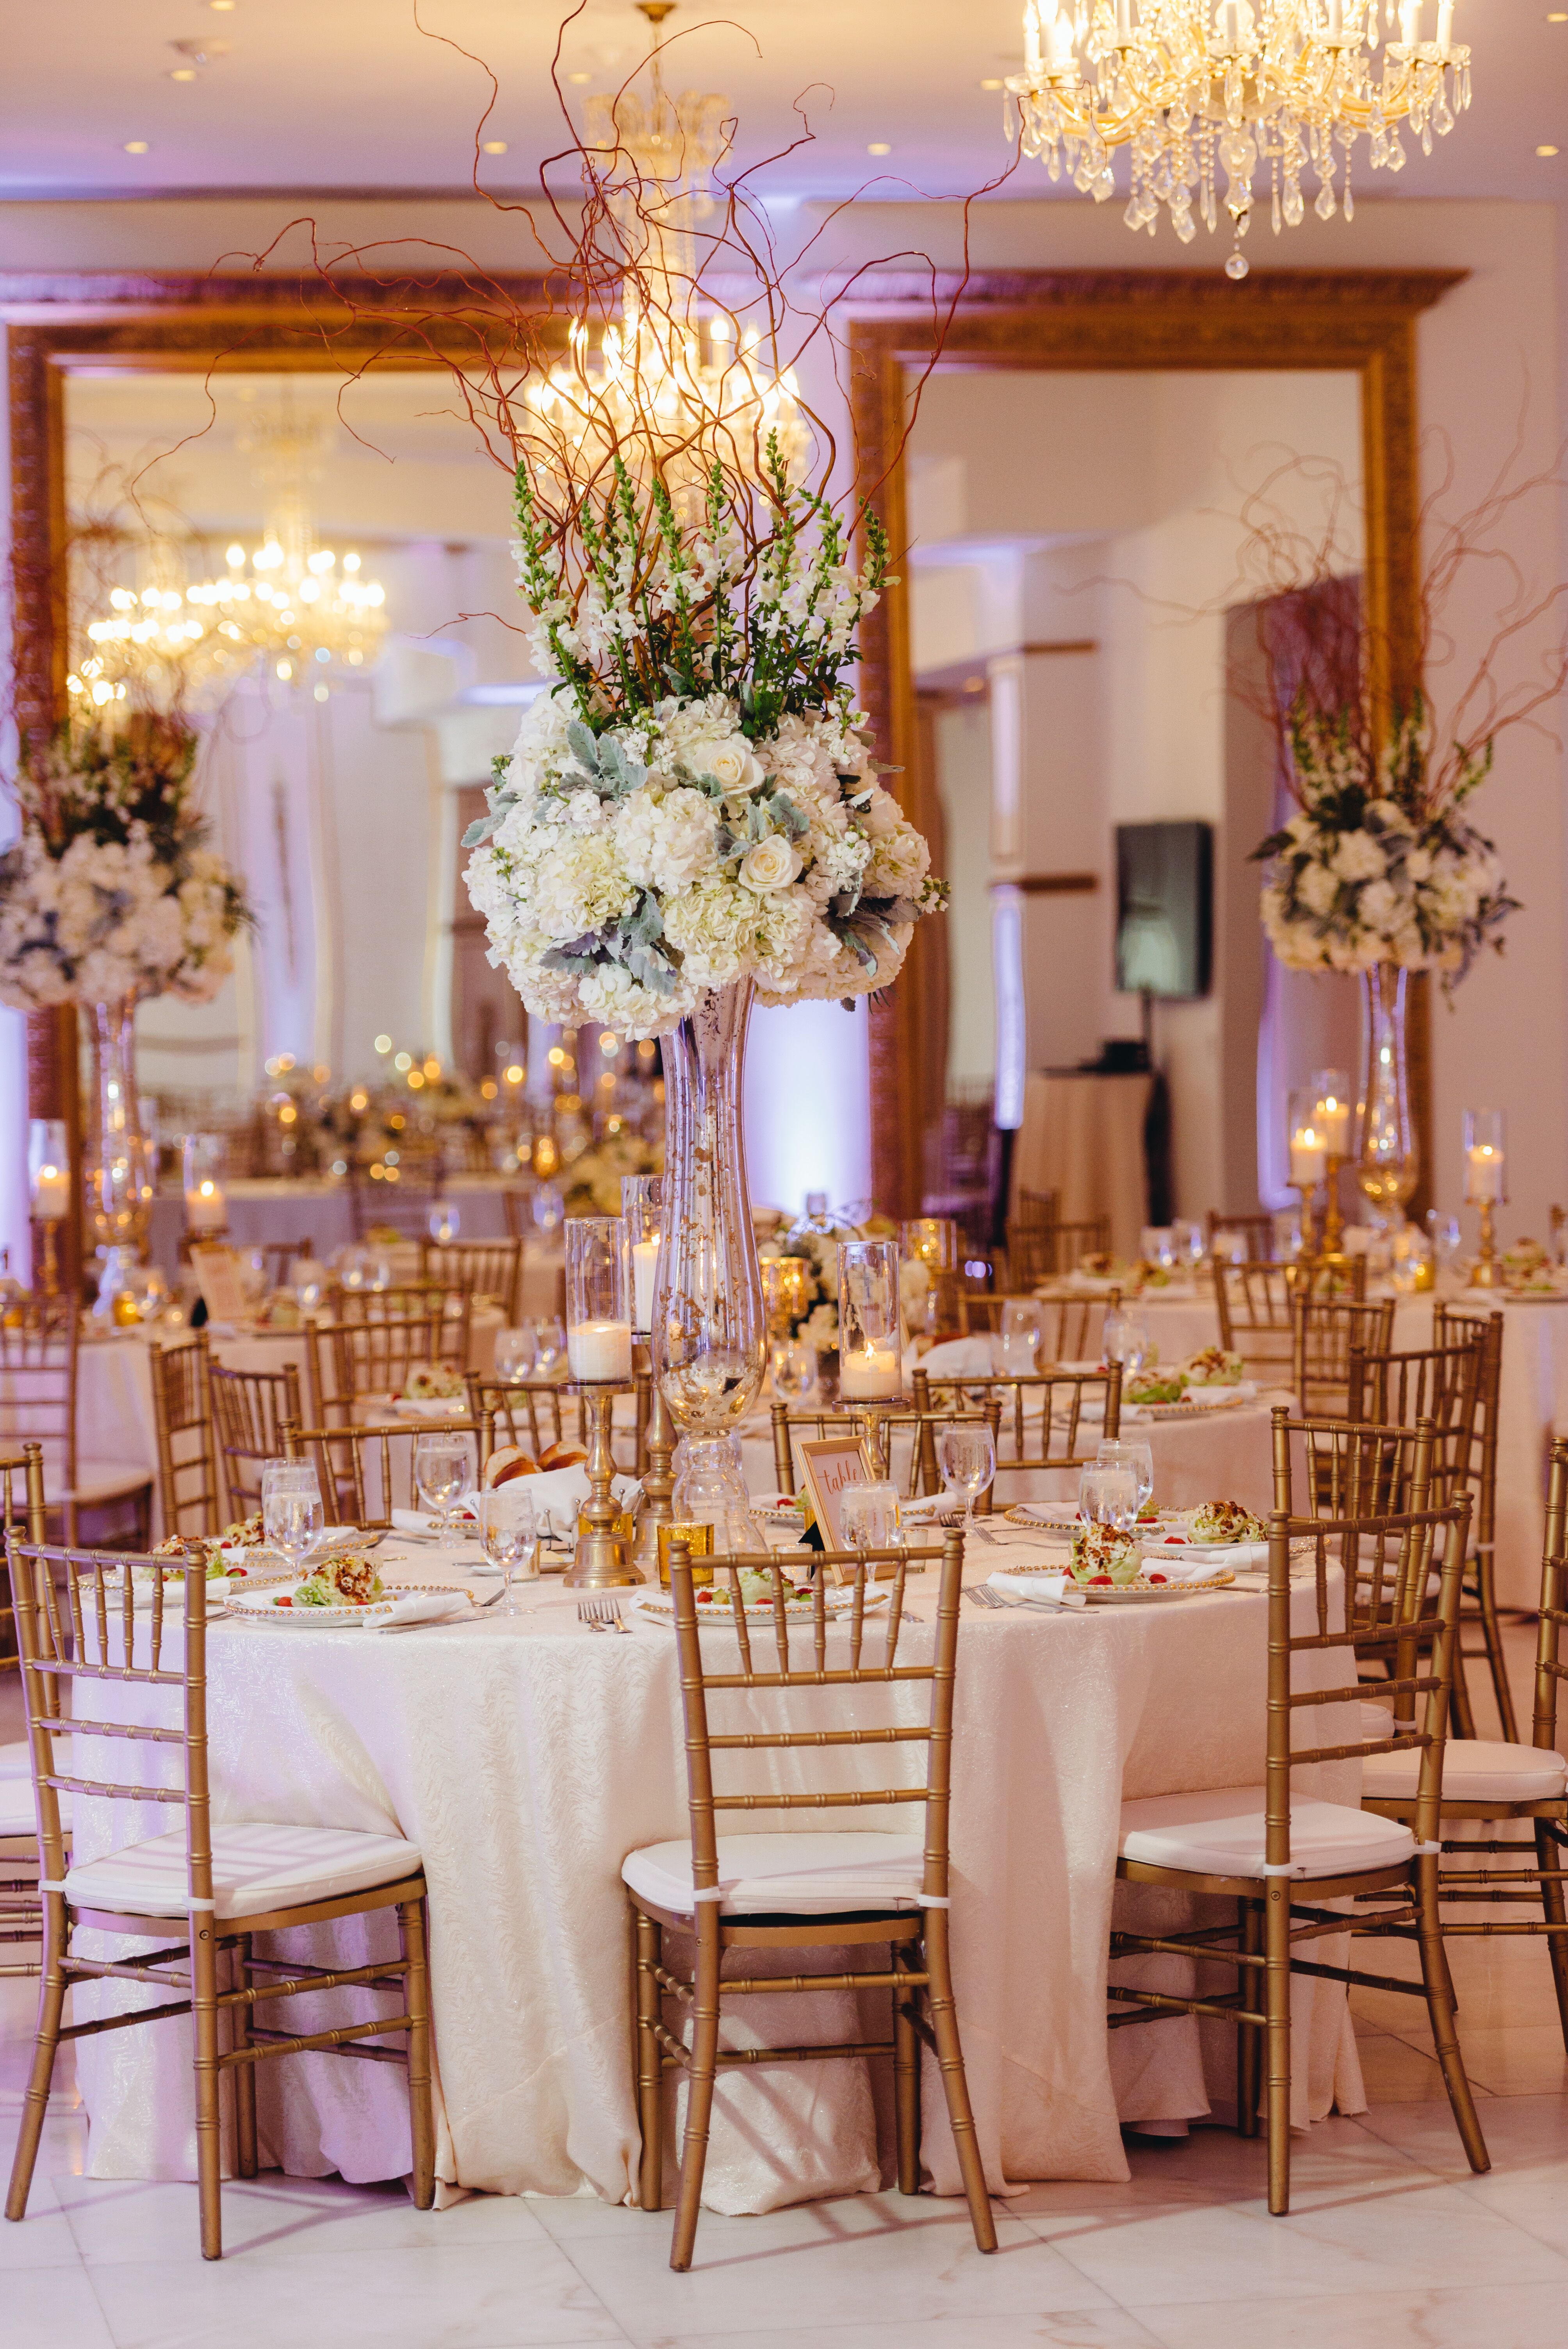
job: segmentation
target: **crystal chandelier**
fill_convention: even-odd
[[[225,574],[180,582],[172,574],[185,567],[169,541],[146,542],[142,551],[151,580],[139,590],[119,585],[109,593],[108,613],[88,622],[68,688],[98,704],[123,696],[128,683],[174,688],[181,699],[197,699],[260,668],[294,686],[315,680],[317,699],[327,698],[328,680],[372,663],[387,626],[381,584],[363,577],[361,555],[319,547],[309,512],[306,488],[320,468],[326,435],[319,420],[296,419],[287,393],[277,417],[255,422],[237,442],[254,464],[266,490],[263,542],[250,552],[238,541],[227,547]]]
[[[608,461],[618,452],[634,475],[652,463],[678,498],[698,488],[717,438],[741,471],[758,477],[772,434],[788,471],[803,460],[810,443],[793,370],[768,367],[758,333],[716,305],[698,305],[695,226],[712,212],[711,173],[730,150],[731,106],[724,96],[688,91],[672,99],[662,80],[661,28],[676,0],[634,0],[654,31],[648,98],[629,88],[589,97],[584,152],[614,222],[624,264],[621,324],[606,326],[595,351],[585,321],[573,322],[566,358],[524,388],[536,418],[572,452],[571,471],[582,478],[581,458]]]
[[[1406,120],[1426,153],[1470,101],[1469,48],[1452,42],[1453,0],[1436,0],[1435,38],[1420,37],[1426,0],[1386,1],[1387,39],[1379,71],[1377,0],[1028,0],[1024,17],[1026,67],[1006,78],[1005,123],[1009,140],[1021,129],[1023,153],[1043,158],[1053,181],[1066,166],[1078,188],[1103,202],[1114,192],[1113,151],[1130,150],[1132,191],[1124,216],[1130,228],[1154,231],[1161,203],[1183,243],[1194,237],[1198,217],[1212,233],[1223,203],[1238,243],[1224,266],[1232,278],[1245,277],[1249,264],[1238,246],[1250,222],[1259,163],[1268,166],[1274,231],[1304,219],[1303,172],[1311,170],[1319,183],[1314,208],[1319,218],[1354,214],[1350,161],[1357,137],[1368,139],[1370,168],[1399,171],[1407,159],[1399,128]]]

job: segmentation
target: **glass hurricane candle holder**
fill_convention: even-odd
[[[1339,1194],[1339,1169],[1349,1153],[1352,1101],[1349,1073],[1342,1069],[1327,1068],[1316,1071],[1310,1081],[1313,1126],[1322,1138],[1326,1164],[1326,1198],[1322,1244],[1324,1257],[1337,1259],[1343,1255],[1343,1219]]]
[[[34,1119],[29,1123],[27,1164],[31,1215],[38,1229],[41,1260],[37,1273],[45,1296],[52,1299],[58,1294],[57,1227],[68,1217],[73,1204],[67,1125],[62,1120]]]
[[[662,1226],[662,1181],[655,1175],[623,1176],[621,1185],[621,1217],[626,1231],[631,1274],[633,1330],[637,1338],[646,1338],[651,1333]]]
[[[785,1339],[808,1310],[811,1266],[809,1259],[792,1255],[759,1258],[759,1271],[769,1336],[777,1342]]]
[[[901,1395],[903,1381],[900,1330],[899,1249],[895,1242],[847,1240],[839,1247],[840,1402],[856,1408],[865,1426],[871,1449],[882,1466],[882,1422]]]
[[[662,1176],[623,1176],[621,1188],[622,1219],[626,1230],[631,1279],[634,1371],[648,1381],[647,1465],[642,1480],[644,1505],[634,1560],[645,1578],[651,1578],[659,1556],[662,1528],[665,1535],[671,1520],[676,1433],[660,1381],[654,1375],[652,1342],[658,1271],[663,1236],[664,1186]]]
[[[225,1146],[223,1137],[210,1133],[189,1133],[184,1137],[182,1175],[187,1230],[191,1234],[208,1238],[227,1229],[227,1201],[222,1186]]]
[[[1315,1252],[1315,1229],[1314,1203],[1319,1186],[1326,1181],[1327,1152],[1324,1133],[1315,1121],[1315,1095],[1310,1088],[1292,1091],[1288,1109],[1289,1183],[1299,1194],[1303,1252],[1310,1256]]]
[[[940,1321],[942,1276],[955,1272],[959,1260],[957,1224],[951,1218],[931,1216],[906,1219],[900,1226],[900,1247],[906,1266],[923,1265],[926,1275],[924,1329],[929,1335]]]
[[[566,1222],[566,1311],[568,1371],[573,1381],[585,1384],[628,1383],[632,1375],[632,1323],[626,1226],[622,1217],[581,1217]]]
[[[1381,1224],[1393,1230],[1404,1225],[1404,1206],[1415,1189],[1420,1164],[1408,1097],[1406,1041],[1408,971],[1390,963],[1377,965],[1361,974],[1363,1025],[1357,1122],[1357,1183]]]
[[[1463,1112],[1462,1134],[1466,1203],[1480,1210],[1480,1254],[1470,1274],[1470,1286],[1486,1288],[1501,1287],[1504,1270],[1497,1257],[1494,1209],[1508,1201],[1504,1112],[1499,1110],[1482,1109]]]

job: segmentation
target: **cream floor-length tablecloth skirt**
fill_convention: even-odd
[[[208,1645],[214,1822],[241,1816],[402,1833],[420,1847],[428,1882],[441,2179],[464,2188],[626,2200],[638,2158],[626,1908],[618,1869],[630,1849],[688,1832],[680,1706],[673,1636],[645,1623],[628,1639],[589,1634],[571,1595],[549,1585],[531,1616],[399,1635],[215,1624]],[[990,2185],[1047,2178],[1124,2179],[1123,2118],[1198,2116],[1231,2094],[1232,2028],[1203,2044],[1188,2018],[1107,2035],[1105,1991],[1120,1799],[1260,1780],[1264,1768],[1265,1599],[1234,1592],[1157,1606],[997,1616],[965,1609],[959,1651],[952,1836],[954,1961],[968,2076]],[[886,2064],[855,2061],[722,2075],[706,2186],[709,2207],[737,2213],[874,2186],[888,2175]],[[411,2159],[400,2072],[311,2055],[262,2067],[263,2158],[297,2175],[403,2176]],[[77,2075],[91,2122],[90,2174],[189,2178],[195,2173],[189,2027],[179,2020],[77,2044]],[[1344,1993],[1303,1978],[1296,1985],[1295,2117],[1364,2107]],[[884,1993],[750,1999],[735,2031],[782,2043],[886,2035]],[[166,1828],[169,1814],[83,1801],[77,1815],[80,1857]],[[935,2066],[925,2065],[923,2159],[938,2192],[959,2189]],[[386,1951],[386,1923],[290,1937],[294,1956]],[[346,1992],[304,2003],[289,2028],[320,2028],[365,2009]],[[819,1758],[749,1755],[737,1772],[798,1767],[800,1783],[820,1783]],[[929,1653],[933,1592],[923,1588],[905,1640]],[[929,1686],[903,1682],[892,1701],[903,1719],[922,1718]],[[102,1775],[126,1756],[83,1739],[82,1770]],[[1355,1802],[1355,1764],[1334,1765],[1321,1790]],[[74,1992],[78,2014],[127,1996],[116,1983]],[[762,1724],[762,1699],[724,1699],[737,1727]],[[886,1759],[856,1752],[841,1768],[885,1784]],[[854,1717],[887,1720],[888,1698],[860,1692]],[[1356,1734],[1339,1707],[1322,1718],[1326,1739]]]

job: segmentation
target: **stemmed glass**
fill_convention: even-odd
[[[559,1188],[552,1184],[537,1184],[532,1195],[531,1212],[536,1228],[547,1236],[553,1233],[564,1220],[564,1199]]]
[[[845,1547],[868,1551],[903,1547],[903,1544],[901,1506],[896,1485],[886,1480],[846,1487],[840,1499],[840,1527]]]
[[[1102,1438],[1098,1445],[1096,1465],[1104,1468],[1123,1468],[1131,1470],[1136,1481],[1136,1513],[1140,1514],[1152,1496],[1154,1483],[1153,1456],[1150,1444],[1146,1440],[1121,1440]]]
[[[995,1443],[989,1426],[959,1425],[942,1428],[937,1439],[937,1463],[947,1494],[965,1502],[964,1528],[966,1539],[972,1535],[975,1501],[994,1480],[996,1465]]]
[[[440,1246],[449,1245],[458,1237],[460,1228],[460,1211],[453,1202],[442,1199],[432,1205],[428,1216],[428,1226],[431,1239]]]
[[[442,1550],[458,1546],[451,1538],[450,1509],[473,1487],[474,1472],[469,1437],[445,1431],[420,1434],[415,1442],[414,1475],[419,1495],[428,1509],[438,1519]]]
[[[1002,1306],[1000,1324],[1001,1352],[1004,1375],[1028,1375],[1034,1373],[1043,1336],[1043,1317],[1040,1306],[1033,1299],[1008,1299]]]
[[[787,1403],[801,1403],[816,1385],[819,1367],[817,1350],[808,1341],[785,1339],[775,1342],[770,1350],[770,1368],[775,1393]]]
[[[266,1546],[284,1557],[292,1573],[296,1571],[324,1532],[325,1514],[317,1471],[309,1461],[280,1459],[264,1462],[262,1473],[263,1537]]]
[[[1107,1363],[1119,1359],[1122,1363],[1124,1385],[1142,1369],[1148,1358],[1150,1340],[1146,1317],[1140,1309],[1125,1305],[1105,1314],[1102,1337],[1102,1357]]]
[[[531,1496],[508,1488],[482,1493],[479,1504],[480,1535],[485,1558],[503,1574],[506,1593],[499,1610],[510,1616],[530,1611],[519,1606],[513,1593],[513,1581],[521,1568],[529,1578],[536,1578],[534,1511]]]
[[[516,1328],[504,1328],[497,1334],[494,1354],[494,1367],[497,1379],[507,1381],[523,1379],[536,1364],[537,1350],[536,1332],[531,1324]]]
[[[566,1347],[564,1328],[560,1316],[541,1318],[532,1325],[535,1345],[534,1370],[541,1378],[549,1377],[564,1358]]]
[[[1130,1464],[1095,1462],[1082,1466],[1079,1482],[1079,1511],[1086,1522],[1109,1526],[1123,1533],[1133,1530],[1140,1504],[1138,1471]]]

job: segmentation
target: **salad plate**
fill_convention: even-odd
[[[309,1578],[285,1576],[263,1581],[253,1581],[243,1590],[229,1592],[225,1612],[244,1619],[315,1629],[346,1628],[386,1619],[407,1592],[403,1588],[385,1587],[382,1597],[367,1602],[295,1605],[296,1597]]]
[[[698,1624],[734,1624],[735,1612],[728,1589],[716,1585],[701,1587],[695,1595]],[[634,1595],[634,1607],[652,1619],[675,1625],[674,1595],[662,1589],[639,1591]],[[766,1633],[772,1628],[774,1610],[772,1599],[747,1597],[745,1606],[748,1634]],[[815,1602],[812,1593],[794,1592],[786,1601],[786,1620],[809,1623],[814,1619]],[[853,1609],[854,1591],[836,1588],[825,1592],[825,1613],[830,1619],[847,1617]],[[863,1609],[867,1615],[889,1603],[890,1591],[867,1587]]]

